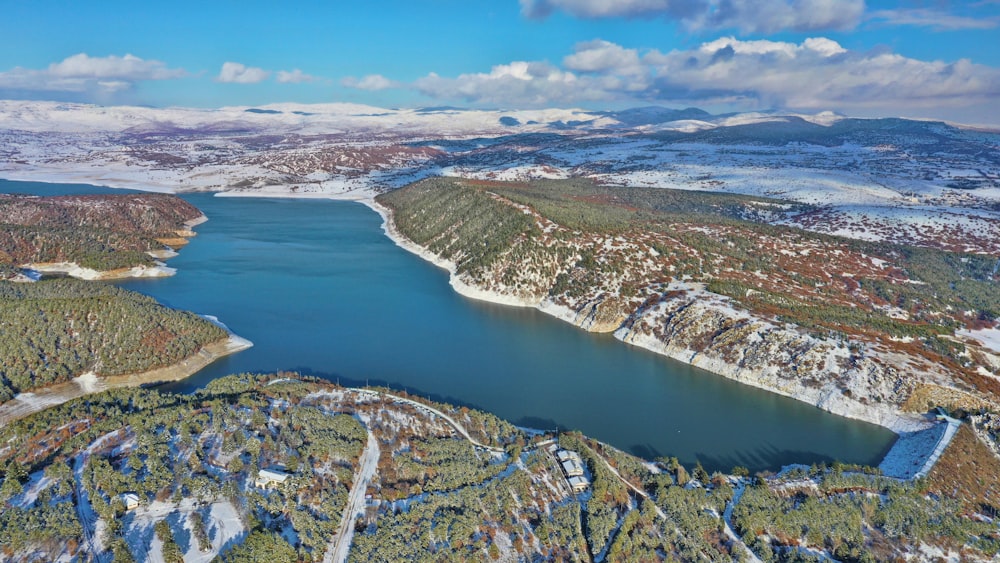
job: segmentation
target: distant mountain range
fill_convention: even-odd
[[[176,192],[209,190],[245,195],[368,198],[430,176],[513,181],[585,177],[600,184],[710,191],[781,198],[820,207],[800,225],[811,230],[871,240],[889,240],[956,250],[1000,253],[1000,133],[937,122],[897,118],[859,119],[828,112],[809,115],[775,111],[714,115],[697,108],[675,109],[651,106],[612,111],[569,109],[509,110],[471,110],[452,107],[388,109],[356,104],[276,104],[213,109],[114,107],[52,102],[0,101],[0,177],[31,180],[80,181],[105,185]]]

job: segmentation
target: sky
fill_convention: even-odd
[[[159,106],[217,107],[293,103],[351,102],[386,107],[452,106],[514,109],[554,107],[613,109],[638,106],[699,107],[717,112],[773,109],[808,112],[832,111],[857,116],[898,116],[943,119],[962,123],[1000,125],[1000,0],[632,0],[369,0],[362,2],[175,1],[171,2],[0,0],[0,99],[31,99]]]

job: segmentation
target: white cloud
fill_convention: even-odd
[[[447,78],[432,73],[407,85],[428,96],[444,100],[460,100],[479,105],[522,106],[572,105],[590,101],[675,103],[708,105],[727,104],[739,109],[766,107],[809,110],[882,110],[887,114],[940,115],[941,108],[971,108],[992,105],[1000,98],[1000,69],[963,60],[952,62],[915,60],[887,51],[862,52],[848,50],[835,41],[824,37],[809,38],[799,43],[764,40],[745,41],[727,36],[688,50],[664,52],[652,50],[641,53],[603,40],[577,44],[575,51],[563,59],[563,68],[544,62],[519,61],[493,67],[488,73],[470,73]]]
[[[377,91],[401,87],[400,83],[391,80],[379,74],[371,74],[359,79],[352,77],[347,77],[342,80],[341,84],[346,87],[370,91]]]
[[[304,73],[299,69],[295,69],[291,71],[278,71],[276,74],[276,80],[280,83],[304,83],[317,81],[319,79],[314,76]]]
[[[585,72],[598,72],[613,69],[621,70],[631,68],[639,68],[640,64],[638,53],[635,49],[626,49],[616,44],[601,40],[595,40],[577,45],[574,53],[565,57],[563,61],[563,66],[571,70]]]
[[[138,81],[171,79],[183,77],[187,74],[183,69],[170,69],[163,62],[143,59],[130,54],[122,56],[92,57],[82,52],[50,65],[44,69],[29,69],[18,67],[0,73],[0,90],[51,92],[115,92],[129,89]]]
[[[866,7],[865,0],[721,0],[712,2],[709,12],[684,21],[693,29],[737,29],[745,33],[774,33],[784,30],[790,30],[802,32],[824,30],[847,30],[855,28],[862,20]]]
[[[957,107],[1000,98],[1000,69],[974,64],[966,59],[951,63],[913,59],[889,52],[864,53],[846,50],[834,41],[823,38],[808,39],[800,44],[768,41],[742,41],[732,38],[723,38],[703,45],[697,49],[664,54],[653,52],[645,58],[654,76],[649,94],[655,98],[695,100],[737,98],[764,105],[808,109],[850,109],[879,107],[900,111],[906,108],[945,106]]]
[[[562,11],[576,17],[591,18],[623,17],[628,18],[661,18],[679,21],[689,29],[738,29],[745,33],[772,33],[784,30],[807,31],[852,29],[862,21],[866,6],[864,0],[520,0],[523,15],[534,18],[544,18],[556,11]]]
[[[232,62],[225,62],[222,66],[219,74],[215,79],[217,82],[228,83],[250,84],[262,82],[270,76],[271,72],[257,67],[249,67],[240,63]]]
[[[54,76],[117,79],[134,81],[139,80],[158,80],[181,77],[186,73],[182,69],[168,69],[164,63],[153,60],[144,60],[130,54],[123,56],[91,57],[84,53],[80,53],[69,57],[60,62],[51,64],[48,68],[48,73]]]
[[[871,21],[892,25],[903,25],[929,28],[935,31],[948,31],[974,29],[993,29],[1000,26],[1000,17],[974,17],[958,15],[930,9],[897,9],[895,10],[880,10],[872,12],[865,18]]]
[[[474,103],[515,106],[537,106],[573,103],[580,100],[592,100],[605,99],[606,89],[590,89],[585,86],[592,80],[582,81],[572,72],[564,71],[545,62],[532,62],[516,61],[508,64],[494,66],[489,73],[464,74],[454,78],[442,77],[432,73],[415,81],[412,86],[420,92],[430,97],[448,99],[460,99]]]

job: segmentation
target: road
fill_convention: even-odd
[[[722,517],[725,527],[725,533],[734,543],[742,548],[747,559],[753,563],[763,563],[736,533],[732,526],[732,513],[736,504],[738,504],[746,488],[746,482],[742,479],[734,490],[733,498],[727,503]]]
[[[367,389],[363,391],[367,393],[377,394],[393,400],[397,402],[406,403],[431,414],[441,417],[450,424],[453,428],[474,445],[480,448],[500,453],[504,453],[504,449],[494,447],[481,443],[473,438],[463,426],[442,411],[423,403],[402,397],[389,393]]]
[[[380,452],[378,442],[373,433],[369,432],[366,446],[359,460],[359,471],[355,476],[337,533],[329,545],[323,559],[323,563],[341,563],[346,562],[355,527],[354,522],[365,511],[365,494],[369,484],[376,471]]]
[[[646,499],[650,499],[649,493],[637,487],[622,476],[616,468],[612,466],[606,458],[595,451],[594,453],[596,457],[602,461],[606,468],[614,474],[617,479],[637,494]],[[659,506],[657,506],[654,501],[653,505],[656,512],[662,519],[667,519],[666,515]]]

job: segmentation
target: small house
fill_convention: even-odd
[[[257,477],[255,480],[255,487],[263,489],[272,489],[284,483],[290,476],[288,473],[277,469],[260,469]]]
[[[127,492],[119,495],[118,499],[119,498],[127,511],[136,510],[139,506],[140,500],[138,495],[133,492]]]
[[[585,477],[579,476],[573,476],[568,479],[568,483],[574,492],[579,493],[585,491],[589,486],[589,481]]]

